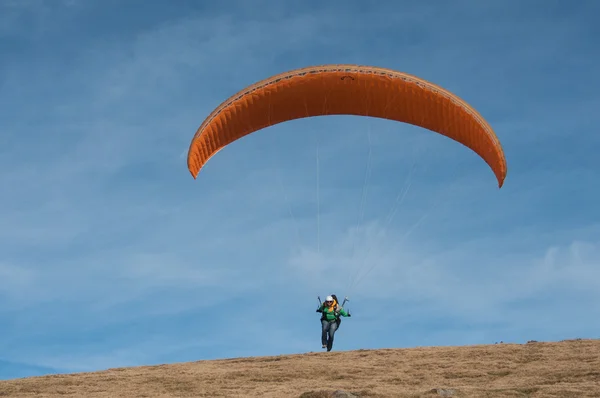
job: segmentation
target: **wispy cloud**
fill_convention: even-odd
[[[333,292],[349,296],[354,317],[344,321],[335,349],[434,344],[465,344],[503,340],[552,339],[593,335],[597,329],[600,210],[596,174],[600,170],[597,107],[598,102],[595,43],[597,2],[581,1],[567,9],[558,3],[439,4],[381,2],[375,8],[353,0],[342,7],[333,3],[232,2],[213,5],[70,1],[52,3],[0,1],[0,227],[0,351],[5,362],[35,364],[53,371],[71,371],[215,357],[309,351],[320,345],[315,296]],[[234,143],[213,158],[195,181],[185,169],[185,150],[202,119],[219,103],[244,86],[283,70],[321,63],[373,64],[413,73],[446,87],[475,105],[494,127],[504,144],[510,170],[505,186],[498,191],[491,171],[475,154],[443,137],[411,126],[368,118],[334,117],[299,120],[269,128]],[[39,372],[26,367],[20,375]],[[2,370],[3,379],[17,374]]]

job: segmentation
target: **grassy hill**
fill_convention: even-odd
[[[343,352],[321,352],[304,354],[203,361],[176,364],[112,369],[97,372],[25,378],[0,382],[0,396],[17,397],[47,397],[51,396],[102,397],[300,397],[308,398],[327,397],[337,389],[362,397],[434,397],[438,396],[471,397],[600,397],[600,340],[586,340],[578,339],[558,342],[530,342],[526,344],[501,344],[455,347],[425,347],[402,349],[363,350]],[[339,396],[354,396],[337,392]]]

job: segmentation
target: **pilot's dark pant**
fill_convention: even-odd
[[[327,351],[331,351],[333,344],[334,339],[334,335],[338,327],[338,325],[336,321],[321,320],[322,326],[322,345],[327,347]]]

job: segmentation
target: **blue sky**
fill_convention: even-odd
[[[600,3],[593,1],[414,2],[394,0],[369,5],[361,1],[219,1],[0,1],[0,378],[229,357],[299,353],[320,350],[317,295],[349,295],[352,318],[343,321],[334,349],[478,344],[600,337],[600,188],[598,184],[600,137],[598,52]],[[241,88],[279,72],[305,66],[331,63],[353,63],[387,67],[419,76],[453,91],[477,108],[496,130],[506,153],[509,175],[500,191],[490,168],[470,150],[437,134],[405,124],[367,118],[334,116],[293,121],[266,129],[234,143],[213,158],[194,181],[186,167],[186,153],[194,132],[213,108]]]

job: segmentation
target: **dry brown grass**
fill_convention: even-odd
[[[326,397],[320,391],[341,389],[363,397],[428,397],[443,396],[468,397],[600,397],[600,340],[578,340],[549,343],[506,344],[454,347],[435,347],[404,349],[362,350],[347,352],[324,352],[272,357],[245,358],[129,368],[120,368],[97,372],[26,378],[0,382],[0,397],[47,397],[51,396],[104,397],[298,397]]]

